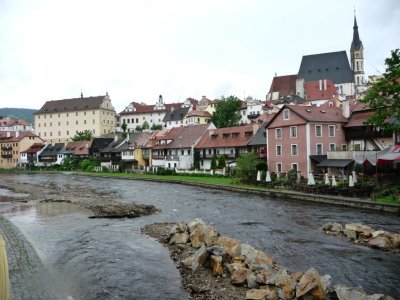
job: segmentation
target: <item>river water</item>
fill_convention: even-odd
[[[345,239],[325,235],[317,229],[331,220],[342,223],[358,222],[379,229],[400,232],[400,217],[394,214],[296,201],[286,200],[172,184],[116,179],[96,178],[62,174],[54,175],[33,175],[13,175],[21,181],[42,185],[54,184],[61,187],[76,188],[88,187],[101,193],[114,195],[119,201],[152,204],[163,211],[159,214],[133,219],[89,219],[90,212],[77,206],[63,203],[34,205],[29,203],[18,206],[0,206],[3,215],[18,227],[35,249],[54,280],[53,288],[63,297],[77,299],[186,299],[190,297],[181,289],[179,275],[166,249],[156,242],[140,234],[140,228],[149,223],[172,221],[190,221],[197,217],[216,227],[221,234],[236,238],[276,257],[279,264],[293,271],[304,271],[314,266],[320,274],[331,274],[333,283],[354,286],[362,286],[369,293],[385,293],[400,299],[400,256],[351,243]]]

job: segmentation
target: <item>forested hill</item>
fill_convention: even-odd
[[[34,113],[38,110],[33,109],[13,108],[0,108],[0,115],[4,118],[8,117],[15,120],[22,119],[26,120],[28,123],[33,124],[34,116],[33,118],[33,113]]]

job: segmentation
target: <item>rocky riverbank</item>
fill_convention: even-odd
[[[381,230],[377,230],[369,226],[358,223],[351,223],[343,225],[339,223],[335,222],[330,222],[322,226],[321,230],[327,234],[337,236],[345,237],[356,243],[378,249],[389,251],[393,253],[400,254],[400,234]]]
[[[278,265],[273,257],[246,244],[241,244],[239,240],[220,235],[216,229],[205,224],[198,218],[189,223],[165,223],[148,225],[142,228],[142,233],[156,239],[168,248],[171,256],[180,272],[184,289],[189,292],[194,299],[268,299],[272,300],[285,299],[329,299],[352,300],[358,299],[373,300],[383,299],[389,300],[394,298],[380,294],[368,295],[360,288],[351,288],[341,285],[332,285],[329,275],[320,276],[316,270],[312,268],[303,273],[290,271]]]
[[[63,186],[58,186],[50,181],[40,186],[34,185],[27,182],[23,183],[6,174],[0,175],[1,181],[0,188],[4,188],[12,191],[17,194],[4,195],[0,197],[0,202],[65,202],[78,205],[90,210],[93,213],[90,218],[133,218],[160,212],[161,211],[152,205],[144,205],[133,203],[122,203],[114,199],[113,194],[111,193],[104,194],[88,188],[71,188],[67,185]]]

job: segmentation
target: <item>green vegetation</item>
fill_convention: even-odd
[[[218,128],[230,127],[234,126],[238,124],[240,119],[239,115],[239,111],[242,103],[240,99],[234,96],[230,96],[226,98],[223,97],[216,103],[215,110],[211,118],[211,122]]]
[[[162,128],[163,128],[161,124],[153,124],[150,129],[153,131],[158,130],[162,130]]]
[[[400,74],[400,49],[392,50],[391,57],[385,60],[385,64],[387,67],[385,73],[376,82],[371,84],[367,94],[360,102],[366,103],[370,108],[374,110],[374,115],[367,120],[367,124],[373,125],[381,130],[388,132],[400,132],[400,80],[399,82]]]
[[[215,154],[214,153],[211,160],[211,164],[210,166],[211,170],[215,171],[217,168],[217,159]]]
[[[17,120],[22,119],[26,120],[29,124],[33,124],[34,120],[34,116],[32,115],[38,110],[34,109],[14,108],[0,108],[0,116],[5,117],[3,118],[9,117],[9,118]]]
[[[218,168],[221,169],[222,169],[226,167],[226,160],[224,155],[220,155],[218,158]]]
[[[85,131],[80,131],[73,137],[72,138],[73,141],[86,141],[84,140],[90,141],[92,138],[92,132],[89,130],[83,130]]]
[[[244,153],[237,159],[236,166],[236,175],[239,180],[247,181],[256,179],[257,171],[256,167],[259,162],[258,158],[252,153]]]

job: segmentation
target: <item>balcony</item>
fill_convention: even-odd
[[[8,151],[12,150],[12,147],[10,146],[5,146],[1,147],[1,150],[4,151]]]
[[[164,158],[167,160],[177,161],[179,160],[179,156],[177,155],[168,155]]]
[[[2,154],[1,157],[4,158],[12,158],[12,154]]]

